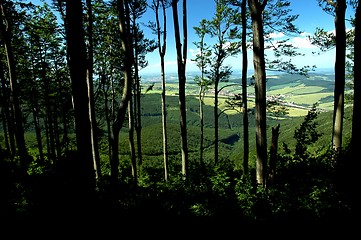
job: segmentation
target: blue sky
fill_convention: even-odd
[[[305,56],[300,56],[291,60],[300,67],[307,65],[315,65],[319,68],[333,68],[335,60],[335,52],[334,50],[318,55],[311,54],[319,49],[308,42],[307,35],[313,34],[317,27],[323,28],[327,31],[334,31],[334,17],[324,12],[318,5],[318,0],[290,0],[291,4],[292,14],[300,14],[295,24],[303,33],[290,39],[293,44],[299,48],[299,52],[305,54]],[[187,7],[188,41],[187,71],[197,71],[198,69],[191,60],[195,58],[197,50],[193,42],[197,41],[198,39],[194,32],[193,27],[198,26],[201,19],[210,19],[213,17],[215,6],[214,0],[187,0]],[[174,41],[173,21],[171,7],[167,11],[167,50],[165,56],[166,68],[166,72],[176,72],[177,67],[176,58],[176,53]],[[141,74],[155,73],[160,73],[160,59],[158,49],[153,52],[146,55],[146,57],[149,63],[148,67],[140,71]],[[234,71],[239,71],[242,64],[241,59],[241,55],[227,59],[226,64],[230,65]],[[155,13],[149,8],[140,21],[146,23],[149,21],[155,21]],[[146,38],[152,39],[156,38],[147,27],[143,27]],[[248,68],[253,69],[252,52],[249,50],[248,59]],[[182,0],[179,0],[179,17],[182,16],[181,10]],[[348,9],[347,17],[353,14],[352,9]],[[29,0],[39,5],[40,0]],[[271,52],[265,53],[269,56],[272,56]],[[283,36],[278,34],[275,39]],[[149,4],[153,0],[147,0]],[[47,3],[51,0],[45,0]]]
[[[296,26],[303,32],[300,36],[296,36],[289,40],[300,49],[298,51],[306,55],[294,58],[291,60],[300,67],[307,65],[315,65],[319,68],[333,68],[335,59],[335,52],[334,50],[318,55],[311,54],[319,49],[309,43],[307,36],[313,34],[317,27],[323,28],[327,31],[334,31],[334,17],[324,12],[318,5],[318,0],[290,0],[291,4],[292,14],[300,14],[296,22]],[[193,26],[197,26],[202,19],[212,19],[215,7],[214,0],[187,0],[188,44],[187,71],[197,71],[198,69],[191,60],[196,56],[193,55],[197,52],[196,48],[192,42],[197,41],[197,37],[194,33]],[[167,11],[167,23],[168,27],[167,44],[167,49],[165,59],[167,72],[175,72],[177,67],[174,42],[173,21],[171,9]],[[147,55],[149,66],[141,71],[143,74],[160,72],[159,55],[158,51],[155,51]],[[240,70],[241,63],[241,54],[237,57],[229,58],[226,62],[235,71]],[[154,21],[155,17],[153,10],[149,10],[144,16],[143,21]],[[248,66],[251,70],[253,67],[252,56],[252,52],[249,52]],[[156,38],[146,28],[144,30],[148,38]],[[268,53],[269,57],[273,54]],[[354,13],[350,12],[348,16]],[[180,0],[179,5],[183,2]],[[179,13],[181,18],[181,11]]]

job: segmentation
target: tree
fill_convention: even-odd
[[[271,71],[286,72],[292,74],[297,74],[306,75],[313,67],[307,65],[299,68],[291,61],[291,57],[302,55],[296,51],[296,48],[286,39],[273,41],[271,33],[277,32],[281,32],[286,35],[300,34],[300,32],[294,24],[294,22],[299,16],[290,14],[290,2],[285,0],[267,0],[261,1],[249,0],[248,3],[250,10],[252,22],[253,44],[253,58],[254,68],[255,90],[256,145],[257,151],[256,169],[257,181],[260,185],[265,186],[266,182],[267,164],[267,139],[266,132],[267,122],[266,85],[266,68]],[[265,49],[269,49],[273,51],[275,59],[271,60],[265,55]],[[282,59],[287,56],[289,59]],[[267,41],[267,46],[264,45]]]
[[[249,129],[248,112],[247,89],[248,85],[247,78],[248,63],[247,44],[247,17],[246,12],[247,0],[242,0],[241,7],[242,32],[242,101],[243,123],[243,137],[244,145],[243,149],[244,153],[243,160],[243,170],[245,175],[249,174],[248,173],[249,151]]]
[[[140,80],[139,72],[140,68],[146,67],[147,63],[144,59],[145,55],[148,51],[153,51],[154,48],[152,42],[144,38],[144,35],[139,26],[138,19],[146,12],[147,5],[145,0],[135,0],[130,2],[130,25],[132,37],[133,54],[134,60],[133,72],[132,97],[130,97],[128,107],[129,139],[130,149],[132,168],[132,174],[136,184],[138,180],[138,168],[136,158],[135,144],[134,137],[134,128],[137,132],[137,139],[139,164],[140,166],[142,161],[141,144],[141,112],[140,101],[141,97]]]
[[[93,45],[93,17],[92,0],[86,0],[87,32],[88,41],[87,42],[87,50],[88,54],[87,55],[86,76],[88,89],[89,107],[89,115],[91,126],[90,125],[91,135],[92,154],[93,160],[93,164],[96,178],[98,179],[101,177],[100,160],[98,144],[98,135],[97,122],[95,110],[94,94],[93,79],[94,54]]]
[[[353,208],[353,212],[354,216],[358,216],[360,208],[358,204],[360,200],[360,195],[354,189],[359,186],[359,182],[358,174],[360,167],[360,163],[358,154],[359,138],[361,135],[361,129],[359,126],[361,119],[361,94],[361,81],[360,83],[361,75],[361,47],[359,43],[361,42],[361,6],[358,0],[355,14],[354,47],[354,90],[353,105],[352,126],[351,141],[350,145],[351,155],[350,161],[347,162],[346,175],[350,181],[346,181],[347,185],[352,197],[351,202],[351,207]]]
[[[210,46],[208,46],[205,40],[205,37],[207,33],[207,22],[204,18],[200,23],[199,27],[194,27],[194,29],[199,38],[199,42],[194,42],[194,44],[199,50],[199,52],[194,60],[201,72],[201,76],[196,76],[194,80],[198,84],[199,88],[198,99],[199,97],[199,105],[200,127],[200,132],[201,132],[199,149],[200,153],[199,161],[201,166],[203,166],[203,153],[204,131],[204,111],[203,109],[205,92],[211,84],[211,80],[205,77],[208,72],[207,68],[210,64],[210,59],[211,53]]]
[[[241,8],[241,18],[242,30],[241,37],[242,59],[242,94],[241,98],[243,123],[243,170],[245,175],[249,174],[248,173],[249,157],[249,129],[248,110],[247,89],[248,85],[247,76],[248,67],[247,38],[247,32],[248,28],[247,21],[248,18],[247,13],[247,0],[235,0],[230,3]]]
[[[182,22],[183,24],[183,44],[181,43],[179,22],[178,13],[178,0],[172,0],[172,7],[174,27],[175,38],[177,57],[178,72],[179,90],[179,105],[181,118],[180,120],[181,142],[182,164],[182,173],[184,178],[186,178],[188,169],[188,157],[187,134],[186,109],[186,96],[185,92],[186,76],[186,71],[187,49],[187,9],[186,5],[187,1],[183,0],[183,6],[182,4],[183,12]]]
[[[135,128],[137,140],[137,147],[138,161],[139,167],[142,163],[142,143],[141,138],[142,122],[141,117],[142,113],[141,104],[141,78],[139,75],[139,71],[144,68],[148,66],[148,62],[145,58],[145,55],[150,52],[153,52],[156,48],[155,40],[151,40],[146,38],[137,21],[142,15],[146,12],[147,6],[146,0],[137,0],[131,5],[132,19],[132,25],[134,52],[134,85],[133,90],[134,94],[134,110]]]
[[[155,21],[155,26],[152,27],[153,32],[157,35],[157,44],[160,58],[161,68],[161,73],[162,91],[161,95],[162,101],[162,119],[163,141],[163,148],[164,168],[165,180],[168,181],[168,173],[169,169],[168,166],[167,131],[166,122],[167,124],[166,100],[166,90],[165,86],[166,82],[165,75],[165,60],[164,60],[166,49],[167,26],[166,21],[167,21],[166,10],[168,2],[164,0],[153,0],[153,3],[151,7],[155,13],[156,23]],[[161,4],[161,9],[163,18],[162,23],[163,21],[163,26],[161,26],[161,22],[159,18],[159,10]]]
[[[119,158],[118,154],[119,146],[119,133],[123,123],[125,119],[128,103],[131,96],[132,84],[133,80],[132,75],[133,60],[134,62],[132,42],[130,31],[130,19],[129,6],[127,1],[123,0],[117,0],[117,6],[119,22],[120,37],[122,48],[123,53],[124,75],[124,80],[123,91],[121,99],[118,107],[116,116],[111,130],[111,142],[110,142],[112,150],[111,163],[111,174],[112,182],[115,183],[118,181],[118,174]]]
[[[335,152],[334,156],[334,160],[337,165],[338,157],[342,148],[342,138],[343,128],[344,108],[345,73],[346,61],[346,35],[345,16],[347,5],[346,0],[320,0],[319,4],[325,3],[327,5],[324,7],[325,11],[331,12],[330,5],[334,12],[335,36],[335,44],[336,48],[335,65],[335,75],[334,98],[333,127],[332,136],[332,145]]]
[[[75,124],[77,155],[76,161],[79,163],[79,183],[84,185],[84,191],[94,190],[95,186],[95,179],[93,163],[91,137],[91,125],[89,115],[89,105],[88,88],[86,78],[86,56],[85,37],[83,25],[83,19],[82,0],[66,0],[66,36],[67,40],[68,62],[71,80],[73,101]]]
[[[258,0],[248,0],[252,21],[253,43],[253,62],[254,66],[255,88],[255,117],[256,125],[255,123],[256,133],[256,179],[258,184],[265,186],[267,161],[267,146],[266,123],[266,75],[265,66],[264,43],[263,12],[268,1],[266,0],[262,2]]]
[[[14,120],[14,129],[16,142],[20,159],[20,163],[23,168],[26,168],[26,166],[29,162],[29,158],[26,146],[24,134],[23,119],[19,98],[19,91],[15,59],[13,51],[12,40],[12,23],[10,19],[9,12],[9,6],[10,2],[4,0],[0,0],[0,30],[1,34],[4,44],[6,55],[7,60],[8,70],[10,85],[10,92],[12,99],[12,105]]]
[[[214,85],[214,129],[215,133],[214,144],[214,154],[215,164],[218,164],[218,121],[220,114],[218,110],[218,96],[220,91],[219,86],[219,82],[227,82],[232,72],[231,67],[224,64],[225,59],[231,56],[238,54],[240,50],[239,42],[232,40],[238,36],[237,24],[239,24],[239,16],[237,10],[231,8],[225,0],[215,0],[216,8],[216,12],[212,20],[209,21],[207,26],[209,35],[216,39],[215,44],[211,47],[213,48],[212,52],[213,54],[210,58],[211,65],[210,66],[209,77]]]

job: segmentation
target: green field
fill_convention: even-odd
[[[310,78],[290,75],[282,75],[278,76],[271,76],[267,81],[267,96],[282,95],[282,101],[291,102],[300,107],[288,107],[288,114],[277,118],[270,116],[267,121],[268,130],[267,135],[270,143],[271,133],[271,128],[280,123],[280,142],[284,142],[292,147],[295,142],[293,136],[295,130],[302,122],[304,117],[313,103],[319,103],[318,109],[322,110],[319,116],[319,131],[323,134],[319,141],[312,147],[316,149],[329,144],[331,140],[333,96],[333,88],[332,81],[321,76]],[[149,161],[162,167],[163,156],[161,114],[161,83],[156,82],[152,90],[142,96],[141,102],[142,106],[142,150],[145,162]],[[243,154],[243,130],[242,115],[240,111],[233,110],[222,113],[219,118],[219,158],[233,161],[237,167],[242,162]],[[168,151],[174,160],[180,159],[180,131],[179,124],[180,118],[178,100],[178,84],[174,82],[166,83],[166,93],[168,140]],[[189,152],[191,161],[199,161],[199,150],[200,134],[198,86],[189,79],[186,87],[187,95],[187,120]],[[205,158],[214,159],[214,95],[209,92],[204,99],[205,153]],[[224,102],[235,93],[241,93],[241,87],[235,82],[220,83],[220,87],[226,86],[224,94],[219,95],[219,111],[224,110],[227,106]],[[250,160],[254,165],[255,153],[255,123],[254,116],[251,110],[249,114]],[[129,148],[127,124],[121,129],[120,152],[122,159],[129,160]],[[344,134],[347,141],[350,134],[350,122],[351,108],[346,108],[346,115],[344,125]],[[28,131],[26,137],[29,149],[35,152],[31,155],[36,155],[36,148],[35,134]],[[254,108],[254,100],[252,96],[254,88],[250,85],[248,104],[249,109]],[[107,143],[105,138],[101,150],[103,159],[107,160]],[[144,83],[142,87],[147,88],[148,83]],[[4,137],[0,136],[0,142]],[[229,142],[229,139],[237,140]]]

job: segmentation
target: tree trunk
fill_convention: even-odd
[[[51,93],[49,84],[49,80],[46,76],[46,64],[44,60],[42,59],[41,79],[44,84],[45,107],[47,128],[46,126],[47,132],[47,138],[48,142],[47,147],[48,156],[48,160],[53,161],[56,159],[55,148],[55,143],[54,128],[53,119],[52,102],[50,97]]]
[[[241,10],[242,26],[242,102],[243,124],[243,143],[244,147],[243,152],[243,170],[245,175],[248,175],[249,148],[249,143],[248,116],[247,85],[248,87],[247,78],[248,63],[247,44],[247,21],[246,14],[247,14],[246,10],[247,0],[242,0]]]
[[[33,106],[32,109],[32,113],[33,117],[34,125],[36,136],[38,148],[40,161],[43,163],[44,161],[44,157],[43,148],[42,139],[40,123],[38,111],[38,108],[35,106]]]
[[[338,160],[338,156],[340,152],[342,147],[342,143],[344,107],[344,100],[345,78],[346,44],[346,33],[345,20],[346,4],[346,0],[337,0],[335,7],[335,24],[336,40],[335,75],[334,98],[333,132],[332,138],[333,148],[335,152],[334,155],[334,163],[337,164]]]
[[[124,61],[124,84],[123,91],[120,103],[118,107],[117,114],[114,122],[112,126],[111,141],[112,150],[111,163],[110,162],[111,170],[111,178],[114,185],[118,180],[118,174],[119,158],[118,154],[119,146],[119,132],[125,119],[127,108],[128,102],[131,96],[132,76],[133,57],[132,42],[129,38],[131,37],[129,31],[129,8],[125,0],[117,0],[118,9],[118,13],[120,33],[120,37],[122,46]]]
[[[262,4],[257,0],[249,0],[248,3],[250,8],[252,21],[253,41],[253,60],[254,66],[255,88],[255,112],[256,144],[256,179],[258,184],[265,186],[266,184],[267,151],[266,121],[266,74],[265,67],[264,44],[264,39],[263,20],[262,16],[267,0],[264,0]]]
[[[199,152],[200,150],[199,162],[202,169],[203,169],[204,165],[203,155],[204,143],[204,111],[203,107],[204,105],[204,101],[205,91],[203,86],[201,85],[199,89],[199,105],[200,123],[200,143]],[[203,82],[204,76],[204,71],[202,71],[202,80]]]
[[[272,141],[270,151],[270,158],[269,165],[270,163],[269,172],[269,179],[272,184],[273,184],[276,171],[277,156],[278,148],[278,141],[280,125],[279,123],[276,127],[272,127]]]
[[[13,52],[11,41],[11,29],[10,22],[6,19],[7,15],[4,5],[3,1],[0,2],[0,29],[1,33],[4,43],[7,60],[9,75],[11,95],[12,97],[12,106],[13,110],[14,122],[15,138],[20,158],[20,165],[25,171],[30,159],[27,150],[25,141],[23,123],[23,118],[19,98],[19,91],[18,82],[16,74],[16,65],[14,57]]]
[[[161,63],[161,69],[162,91],[161,95],[162,103],[162,123],[163,145],[163,149],[164,169],[164,173],[165,181],[169,180],[168,179],[168,174],[169,170],[168,163],[168,156],[167,125],[167,121],[166,100],[166,90],[165,67],[165,63],[164,59],[166,50],[166,38],[167,34],[166,29],[167,28],[166,21],[167,20],[166,15],[166,9],[163,1],[161,1],[162,5],[163,23],[163,30],[160,26],[159,15],[159,6],[160,2],[159,0],[154,4],[156,4],[155,9],[156,20],[157,36],[158,47]],[[163,38],[161,41],[162,30],[163,32]]]
[[[133,105],[132,98],[131,96],[128,102],[128,118],[129,138],[129,143],[130,151],[131,163],[132,173],[133,179],[135,184],[137,184],[137,179],[138,175],[137,170],[137,166],[135,150],[134,135],[134,118]]]
[[[2,96],[2,101],[3,121],[3,126],[4,130],[6,147],[12,157],[14,156],[16,151],[15,146],[14,130],[12,117],[11,112],[9,110],[11,106],[10,105],[8,99],[10,99],[9,89],[8,89],[4,75],[4,71],[2,63],[0,63],[0,76],[1,80]]]
[[[95,109],[95,105],[93,87],[93,21],[92,4],[91,0],[86,0],[87,12],[87,21],[88,29],[87,33],[88,39],[88,44],[87,48],[88,52],[87,66],[87,70],[86,74],[88,90],[89,106],[89,115],[91,126],[90,125],[91,135],[92,153],[93,161],[93,165],[95,173],[95,177],[98,179],[101,177],[100,160],[98,142],[97,125]]]
[[[66,30],[68,57],[69,55],[68,62],[70,72],[73,100],[75,125],[77,152],[77,159],[75,159],[79,165],[78,183],[83,187],[86,193],[95,189],[95,177],[93,165],[91,138],[91,125],[89,117],[89,105],[88,90],[86,76],[86,50],[84,38],[84,32],[82,19],[83,13],[81,0],[67,0],[66,5]]]
[[[187,29],[186,0],[183,0],[183,50],[182,48],[182,44],[180,40],[180,30],[178,16],[178,0],[172,0],[173,19],[177,56],[178,71],[179,89],[179,105],[181,118],[180,120],[181,142],[182,164],[182,170],[183,178],[185,179],[187,175],[188,167],[188,157],[187,134],[186,109],[186,97],[185,93],[186,75],[187,44]]]
[[[142,127],[141,126],[141,90],[139,73],[138,66],[138,58],[139,58],[137,49],[136,42],[134,47],[135,51],[134,74],[134,87],[133,91],[134,107],[134,111],[133,115],[134,121],[134,128],[136,133],[138,162],[137,164],[140,168],[142,162],[141,131]]]
[[[218,156],[218,146],[219,135],[218,130],[219,126],[218,111],[218,80],[215,81],[214,92],[215,90],[214,95],[214,160],[215,164],[217,164],[219,159]],[[219,69],[218,67],[217,71]]]
[[[142,125],[141,121],[142,117],[141,102],[141,88],[140,79],[137,73],[136,75],[137,76],[135,83],[135,103],[136,114],[135,112],[136,117],[135,128],[136,132],[137,148],[138,161],[138,165],[141,166],[143,161],[142,152],[142,139],[141,135],[142,131]]]
[[[359,186],[360,181],[359,178],[359,173],[361,165],[359,158],[359,139],[361,135],[361,130],[360,126],[361,118],[361,81],[360,83],[361,75],[361,48],[360,44],[361,40],[361,8],[360,3],[358,3],[355,15],[355,26],[354,49],[354,92],[353,109],[352,126],[351,149],[351,161],[347,162],[347,168],[345,169],[351,170],[346,173],[350,180],[346,183],[349,188],[352,197],[351,208],[353,209],[354,217],[359,216],[360,210],[360,194],[356,190]]]

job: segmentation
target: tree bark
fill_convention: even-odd
[[[128,102],[128,122],[129,134],[128,132],[129,140],[130,156],[131,160],[131,164],[133,180],[136,185],[138,181],[138,179],[137,166],[135,148],[134,135],[134,118],[133,103],[132,98],[131,96]]]
[[[95,177],[98,179],[101,177],[100,160],[98,143],[97,124],[95,109],[94,93],[93,88],[94,90],[93,83],[93,25],[93,21],[92,4],[91,0],[86,0],[87,12],[87,23],[88,29],[87,34],[88,38],[87,45],[88,54],[87,59],[87,70],[86,74],[88,90],[89,106],[89,115],[91,126],[90,125],[91,135],[92,153],[93,161],[93,165],[95,173]]]
[[[244,145],[243,154],[243,170],[245,175],[248,175],[249,147],[249,131],[248,111],[247,88],[248,85],[247,80],[248,61],[247,46],[247,21],[246,14],[247,14],[246,10],[247,0],[242,0],[241,7],[242,29],[242,96],[243,130],[243,147]]]
[[[356,9],[355,18],[355,26],[354,49],[354,89],[353,110],[352,125],[351,148],[351,156],[350,161],[347,162],[347,170],[346,176],[349,176],[347,183],[352,198],[351,205],[353,216],[355,217],[359,216],[360,212],[360,194],[356,190],[360,182],[359,173],[361,165],[359,158],[359,139],[361,135],[361,130],[360,126],[361,118],[361,81],[361,48],[360,44],[361,40],[361,7],[359,2]]]
[[[6,147],[10,154],[10,156],[14,157],[16,151],[14,134],[14,130],[12,116],[11,111],[9,110],[11,106],[10,106],[8,99],[10,99],[10,95],[9,90],[7,86],[2,63],[0,63],[0,76],[1,80],[2,96],[2,103],[3,119],[3,123],[5,138]]]
[[[188,157],[187,134],[186,109],[186,97],[185,93],[186,75],[187,44],[187,17],[186,0],[183,0],[183,50],[182,45],[180,38],[180,31],[177,4],[179,0],[172,0],[172,7],[174,27],[177,57],[178,70],[179,90],[179,106],[181,118],[180,120],[181,142],[182,164],[182,172],[183,178],[186,178],[188,169]]]
[[[70,72],[71,82],[73,101],[76,137],[77,151],[77,159],[74,160],[79,162],[79,179],[79,183],[84,187],[83,191],[91,191],[95,189],[95,177],[93,165],[91,137],[91,125],[89,115],[89,105],[88,90],[86,76],[86,51],[84,35],[83,23],[82,19],[83,13],[81,0],[66,0],[66,32],[68,56],[68,63]]]
[[[131,96],[132,76],[133,57],[132,42],[129,38],[130,38],[129,27],[129,8],[126,0],[117,0],[120,35],[121,43],[123,52],[124,62],[124,84],[123,91],[120,103],[117,112],[115,120],[112,126],[111,139],[112,153],[110,167],[111,165],[111,177],[113,184],[118,182],[118,174],[119,158],[118,154],[119,150],[119,132],[125,119],[128,103]]]
[[[250,8],[252,21],[253,41],[253,58],[255,82],[255,112],[256,144],[256,179],[258,184],[264,186],[266,185],[267,150],[266,121],[266,75],[265,66],[264,43],[264,39],[263,20],[262,16],[267,0],[264,0],[262,5],[259,0],[247,0]]]
[[[169,170],[168,165],[168,153],[167,126],[166,95],[166,90],[165,67],[165,60],[164,60],[166,49],[166,40],[167,34],[166,27],[167,29],[166,20],[167,21],[165,4],[163,0],[154,0],[153,4],[155,12],[156,22],[157,42],[160,59],[161,67],[161,74],[162,90],[161,94],[162,110],[162,124],[163,144],[163,148],[164,170],[164,177],[167,182],[168,178],[168,174]],[[160,4],[162,5],[161,10],[162,8],[163,22],[163,27],[160,26],[159,13]],[[161,37],[163,33],[163,39]]]
[[[276,127],[272,127],[272,139],[270,151],[270,157],[269,166],[270,164],[269,171],[269,180],[272,184],[274,181],[274,179],[276,172],[277,155],[278,149],[278,142],[280,125],[279,123]]]
[[[18,80],[16,74],[16,65],[14,57],[13,50],[11,42],[11,27],[9,22],[7,18],[7,15],[3,0],[0,3],[0,29],[1,33],[4,43],[7,60],[9,75],[11,95],[12,97],[12,104],[14,120],[14,126],[15,138],[20,158],[20,164],[22,168],[26,169],[30,159],[27,151],[24,134],[23,119],[19,98],[19,93]]]
[[[345,78],[346,51],[346,31],[345,20],[346,4],[346,0],[337,0],[335,7],[335,16],[334,23],[335,21],[336,43],[335,72],[334,100],[333,125],[332,140],[334,152],[334,163],[337,164],[339,159],[338,156],[342,148],[343,121],[344,113],[344,100]]]

